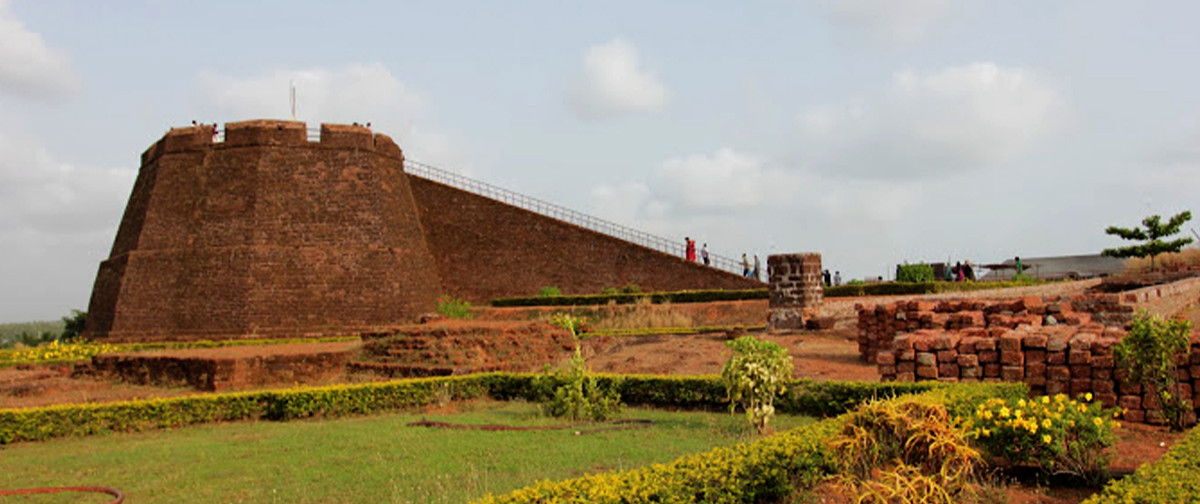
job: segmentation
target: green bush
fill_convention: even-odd
[[[1007,400],[996,398],[981,403],[966,424],[981,446],[994,456],[1002,457],[1010,462],[1034,464],[1046,474],[1067,473],[1095,482],[1103,479],[1108,460],[1104,450],[1115,442],[1115,431],[1120,425],[1113,419],[1119,411],[1115,408],[1105,408],[1098,402],[1091,402],[1091,393],[1076,400],[1069,399],[1062,394],[1031,399]]]
[[[1031,275],[1027,273],[1021,273],[1014,274],[1011,278],[1010,276],[1009,282],[1020,284],[1030,284],[1037,283],[1037,279]]]
[[[561,312],[556,312],[550,316],[550,323],[560,327],[569,331],[573,336],[578,337],[584,333],[591,331],[588,327],[586,319],[574,316],[570,314]]]
[[[62,320],[64,325],[64,329],[58,339],[63,342],[71,343],[84,331],[86,324],[87,312],[79,310],[71,309],[71,316],[63,317]]]
[[[559,384],[547,400],[542,402],[540,409],[544,415],[575,420],[606,421],[621,411],[621,399],[618,390],[620,382],[614,383],[610,380],[603,387],[589,370],[578,346],[576,346],[575,353],[568,363],[568,367],[565,373],[556,372],[552,374],[548,371],[542,379],[551,379]]]
[[[896,282],[909,283],[918,283],[933,282],[935,279],[933,269],[931,265],[923,263],[917,264],[906,264],[897,266],[896,278]]]
[[[1086,500],[1083,504],[1125,504],[1129,503],[1150,504],[1172,504],[1190,502],[1196,502],[1200,493],[1200,428],[1193,428],[1184,438],[1177,442],[1157,461],[1142,465],[1131,475],[1112,482],[1099,493]]]
[[[774,404],[776,396],[786,391],[786,386],[792,377],[793,363],[785,348],[773,342],[758,340],[752,336],[745,336],[725,343],[734,353],[722,368],[722,378],[732,414],[738,406],[742,408],[751,424],[761,433],[765,432],[767,425],[775,412]]]
[[[1161,401],[1163,413],[1172,430],[1181,431],[1185,428],[1185,415],[1193,410],[1190,397],[1182,397],[1178,380],[1177,356],[1189,356],[1190,349],[1191,323],[1186,320],[1167,320],[1157,315],[1151,315],[1144,311],[1137,314],[1132,321],[1128,335],[1113,348],[1119,366],[1129,371],[1131,379],[1144,387]]]
[[[544,286],[537,292],[537,297],[542,298],[557,297],[562,295],[561,291],[558,287],[554,286]]]
[[[464,319],[474,318],[474,314],[471,311],[471,304],[465,300],[451,296],[443,296],[438,299],[436,311],[447,318]]]

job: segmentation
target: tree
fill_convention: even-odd
[[[71,309],[72,314],[68,317],[61,317],[64,324],[64,328],[58,339],[63,342],[72,342],[84,331],[86,323],[87,312],[79,310]]]
[[[1110,235],[1116,235],[1125,240],[1134,240],[1145,241],[1141,244],[1103,250],[1102,255],[1115,258],[1144,257],[1149,256],[1151,260],[1151,269],[1154,269],[1154,259],[1157,255],[1168,252],[1178,252],[1185,246],[1193,242],[1193,238],[1187,237],[1167,241],[1163,239],[1179,233],[1182,225],[1191,219],[1191,211],[1184,211],[1163,222],[1160,215],[1152,215],[1142,220],[1143,227],[1124,228],[1116,226],[1110,226],[1104,231]]]

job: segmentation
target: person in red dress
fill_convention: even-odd
[[[695,241],[691,240],[690,237],[685,237],[685,241],[686,245],[685,254],[686,259],[691,262],[695,262],[696,258]]]

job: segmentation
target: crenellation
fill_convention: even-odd
[[[375,139],[370,129],[359,125],[320,124],[320,145],[325,148],[348,148],[375,151]]]
[[[226,123],[225,130],[225,147],[252,146],[305,146],[309,144],[307,137],[306,123],[299,121],[257,120]]]

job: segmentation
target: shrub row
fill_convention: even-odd
[[[836,469],[826,442],[840,430],[846,418],[841,416],[794,429],[750,443],[718,448],[704,453],[686,456],[668,464],[659,464],[617,473],[598,474],[557,482],[546,481],[500,496],[488,495],[475,504],[572,503],[745,503],[781,501],[789,495],[795,486],[809,487]],[[952,386],[936,386],[919,396],[923,400],[945,403],[954,412],[970,411],[971,405],[989,397],[1023,394],[1024,387],[1007,384],[972,384]],[[835,387],[815,387],[827,393],[850,392],[864,396],[873,384],[843,385]]]
[[[824,291],[826,297],[847,297],[924,294],[952,292],[967,292],[1037,285],[1046,282],[1013,282],[1009,281],[983,282],[934,282],[890,282],[871,284],[863,284],[845,285],[834,287],[826,287]]]
[[[537,374],[492,373],[461,376],[397,380],[388,382],[206,395],[190,397],[79,405],[61,405],[38,408],[0,409],[0,444],[111,432],[130,432],[214,422],[249,420],[283,421],[312,417],[333,417],[376,413],[414,407],[438,401],[478,398],[486,395],[503,400],[536,400],[545,389]],[[603,387],[617,387],[625,404],[654,407],[717,410],[727,407],[724,388],[718,376],[597,375]],[[868,398],[892,397],[900,394],[951,389],[937,381],[916,383],[822,382],[798,380],[791,385],[786,396],[776,403],[780,412],[820,416],[839,414]],[[1021,384],[1004,384],[987,390],[1025,390]]]
[[[651,303],[682,303],[768,299],[768,289],[749,289],[745,290],[701,290],[668,292],[571,295],[547,297],[524,297],[498,298],[491,301],[493,307],[570,306],[603,305],[612,302],[619,304],[631,304],[643,299],[649,299]],[[852,284],[824,288],[824,297],[847,297],[921,294],[951,292],[966,292],[1036,285],[1045,282],[946,282],[932,281],[928,282],[890,282],[871,284]]]
[[[683,303],[768,299],[768,291],[764,289],[730,290],[693,290],[668,292],[568,295],[549,297],[523,297],[499,298],[491,301],[491,305],[497,307],[560,306],[603,305],[612,302],[619,304],[631,304],[643,299],[649,299],[651,303],[659,304],[664,302]]]
[[[60,405],[38,408],[0,409],[0,444],[112,432],[132,432],[197,424],[245,420],[265,420],[284,421],[315,416],[330,417],[375,413],[427,404],[440,400],[479,398],[487,393],[490,375],[471,375],[459,377],[447,377],[401,380],[391,382],[208,395],[177,398],[79,405]]]
[[[763,330],[766,325],[744,326],[735,326],[725,325],[723,326],[666,327],[635,328],[623,329],[599,329],[586,333],[587,336],[624,336],[647,335],[670,334],[696,334],[701,333],[724,332],[740,329],[748,331]]]
[[[1111,483],[1098,494],[1085,501],[1084,504],[1122,504],[1127,503],[1166,504],[1194,502],[1200,497],[1200,427],[1193,429],[1182,439],[1172,446],[1162,458],[1155,462],[1142,465],[1134,474]]]
[[[214,341],[206,340],[183,342],[165,342],[118,344],[110,344],[102,341],[93,342],[60,343],[56,341],[46,345],[21,349],[12,349],[0,350],[0,367],[31,364],[58,364],[85,361],[100,353],[133,352],[150,350],[208,348],[304,343],[327,343],[360,340],[359,336],[338,336],[336,337],[263,339],[247,340],[222,340]]]

